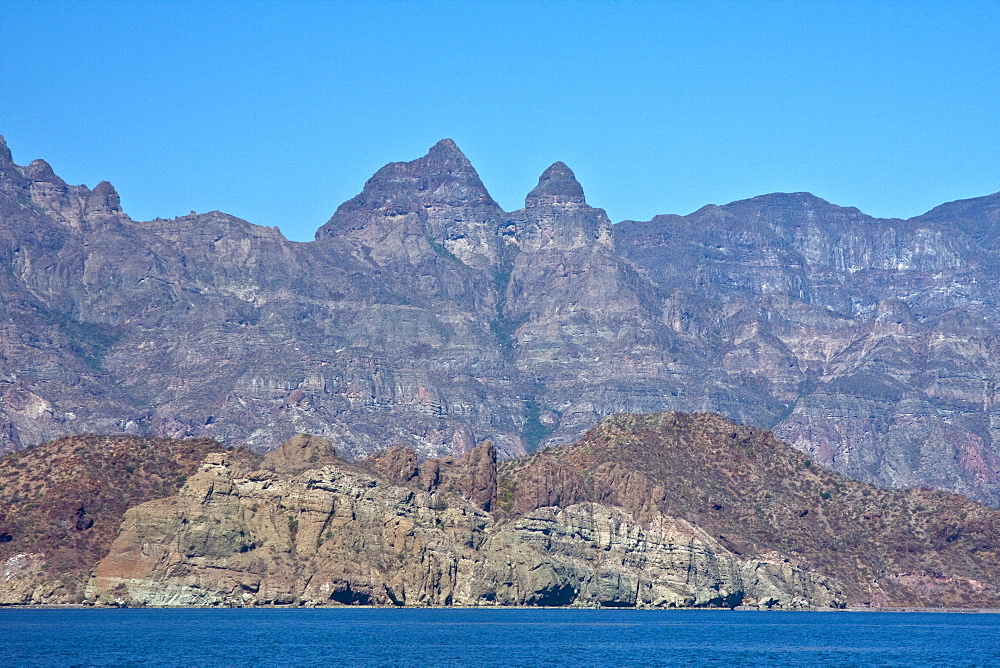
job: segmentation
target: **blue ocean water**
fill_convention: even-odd
[[[1000,666],[1000,614],[824,612],[785,612],[517,609],[337,609],[112,609],[28,610],[0,609],[0,665],[9,666],[293,666],[660,666],[664,665],[863,666]]]

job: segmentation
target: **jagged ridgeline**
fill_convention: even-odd
[[[0,556],[5,569],[0,603],[87,602],[118,605],[541,605],[545,606],[831,608],[850,606],[1000,607],[1000,512],[957,495],[929,490],[887,491],[826,471],[769,432],[738,425],[717,415],[672,413],[606,418],[576,444],[549,449],[497,465],[495,446],[485,442],[461,456],[420,461],[413,450],[397,446],[353,464],[338,457],[327,439],[299,434],[266,457],[205,442],[167,442],[137,437],[59,440],[0,460],[2,506]],[[38,489],[37,479],[81,482],[57,495]],[[186,478],[194,452],[206,454],[200,466]]]
[[[611,224],[603,210],[589,206],[572,170],[558,161],[545,171],[519,211],[506,212],[491,198],[472,165],[453,142],[444,139],[421,158],[383,167],[320,228],[313,243],[291,243],[278,232],[217,212],[140,222],[128,218],[112,185],[69,186],[42,160],[19,166],[0,142],[0,449],[10,450],[77,433],[131,433],[167,437],[202,437],[267,452],[302,430],[326,437],[348,460],[404,445],[427,457],[463,454],[488,438],[503,459],[575,440],[607,414],[712,409],[745,424],[771,428],[820,465],[887,487],[923,486],[952,490],[1000,505],[997,380],[1000,267],[995,240],[1000,218],[1000,194],[946,204],[911,220],[877,219],[804,193],[772,194],[674,216]]]

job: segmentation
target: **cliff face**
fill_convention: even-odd
[[[1000,534],[1000,512],[951,494],[921,490],[893,493],[823,470],[768,432],[737,425],[717,415],[666,414],[607,418],[578,443],[506,462],[497,475],[493,445],[484,444],[457,459],[429,460],[417,466],[413,452],[395,448],[356,464],[335,460],[327,440],[298,436],[264,459],[261,469],[224,453],[212,454],[176,495],[129,509],[121,531],[87,586],[87,599],[96,603],[156,605],[524,605],[828,607],[858,606],[997,607],[1000,601],[996,547]]]
[[[767,426],[824,465],[856,478],[889,487],[926,486],[953,490],[997,504],[997,448],[994,410],[997,258],[986,231],[995,223],[1000,194],[948,204],[908,221],[874,219],[853,208],[838,207],[806,193],[767,195],[719,207],[708,206],[688,216],[663,216],[641,223],[627,221],[614,227],[618,251],[645,269],[650,279],[672,294],[697,295],[703,302],[671,318],[670,325],[686,337],[696,337],[729,379],[759,392],[762,399],[731,407],[716,399],[713,406],[732,416],[744,410],[743,421]]]
[[[481,446],[453,463],[426,462],[404,487],[361,467],[342,462],[289,475],[274,470],[275,461],[286,462],[302,450],[290,441],[254,471],[235,464],[224,454],[211,455],[177,495],[130,509],[109,555],[98,565],[86,594],[94,602],[152,605],[370,604],[385,605],[478,605],[729,606],[744,604],[766,607],[841,606],[845,600],[835,582],[794,565],[774,552],[749,559],[739,557],[702,530],[681,519],[653,513],[640,520],[620,507],[590,502],[538,508],[521,515],[490,515],[476,501],[495,493],[495,464],[490,446]],[[484,461],[494,464],[492,483],[477,476]]]
[[[1000,194],[946,204],[910,221],[877,219],[804,193],[767,195],[682,215],[611,224],[602,210],[590,206],[571,170],[560,162],[546,170],[520,210],[506,213],[492,200],[472,165],[449,139],[418,160],[385,166],[318,231],[314,243],[289,243],[277,229],[260,227],[218,212],[138,223],[124,214],[113,186],[69,186],[42,160],[18,166],[0,141],[0,400],[0,450],[16,449],[68,434],[88,432],[207,438],[267,451],[302,430],[327,437],[350,460],[398,445],[435,459],[460,454],[489,438],[503,459],[546,445],[572,442],[607,414],[712,409],[745,423],[770,427],[816,461],[855,478],[890,487],[921,485],[951,490],[1000,505],[1000,437],[995,399],[1000,265],[993,238]]]
[[[64,439],[0,459],[0,566],[0,604],[84,602],[117,605],[568,605],[621,607],[727,607],[794,608],[859,606],[1000,607],[1000,512],[957,495],[927,490],[888,491],[826,471],[771,433],[735,424],[717,415],[666,413],[606,418],[576,444],[549,449],[497,465],[497,450],[488,441],[461,455],[419,461],[414,450],[397,446],[354,463],[340,459],[329,440],[300,433],[264,457],[207,441],[167,441],[129,436]]]
[[[226,450],[220,444],[207,440],[183,441],[131,436],[81,436],[65,438],[0,458],[0,604],[73,603],[80,600],[93,567],[106,554],[119,529],[126,510],[142,502],[174,494],[190,474],[194,473],[207,453]],[[248,453],[231,453],[231,457],[249,457]]]
[[[622,508],[638,518],[666,515],[685,518],[746,560],[775,552],[839,584],[850,605],[992,607],[1000,603],[996,545],[1000,543],[1000,512],[953,494],[922,489],[891,491],[856,482],[823,468],[769,432],[732,423],[718,415],[667,413],[645,416],[616,416],[606,419],[576,444],[542,452],[507,463],[501,475],[500,507],[520,514],[555,503],[564,504],[594,501]]]

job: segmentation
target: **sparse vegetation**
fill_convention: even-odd
[[[118,531],[125,511],[142,502],[172,495],[197,468],[207,453],[225,450],[222,445],[207,439],[178,440],[133,436],[99,436],[86,435],[59,439],[0,458],[0,535],[8,537],[0,541],[0,563],[19,553],[43,553],[50,577],[64,585],[66,602],[79,600],[89,572],[107,550]]]
[[[427,238],[428,242],[437,255],[456,263],[464,266],[464,262],[450,251],[442,244]]]
[[[543,424],[540,420],[542,408],[538,402],[532,399],[524,400],[525,410],[525,424],[522,430],[522,437],[529,446],[533,448],[550,435],[551,435],[554,429]]]
[[[694,518],[701,527],[746,546],[751,553],[773,550],[800,558],[810,567],[847,585],[850,600],[860,603],[878,596],[897,605],[966,606],[1000,605],[1000,512],[955,494],[923,489],[892,491],[856,482],[817,466],[802,454],[766,431],[738,425],[714,414],[665,413],[645,416],[620,415],[605,419],[577,444],[541,452],[506,463],[501,470],[500,495],[510,494],[501,509],[523,507],[522,483],[530,491],[533,473],[546,465],[577,474],[544,477],[543,484],[559,483],[552,490],[566,498],[601,500],[639,511],[652,499],[665,515]],[[960,584],[969,579],[981,583],[984,590]]]

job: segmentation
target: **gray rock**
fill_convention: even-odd
[[[424,158],[385,166],[318,231],[314,243],[292,243],[275,230],[215,212],[138,223],[125,215],[112,185],[68,186],[43,160],[19,167],[0,142],[0,403],[0,451],[76,433],[140,433],[172,437],[203,436],[267,451],[304,430],[324,437],[348,460],[396,446],[413,447],[421,457],[441,458],[490,439],[502,459],[575,438],[606,414],[709,409],[749,424],[771,427],[825,466],[887,486],[927,485],[956,491],[1000,505],[996,395],[1000,265],[993,242],[1000,194],[944,205],[910,221],[877,219],[804,193],[773,194],[675,216],[612,225],[602,210],[589,206],[571,170],[560,162],[548,168],[520,211],[505,213],[492,199],[472,166],[451,140],[442,140]]]
[[[844,606],[845,600],[836,582],[795,566],[784,556],[742,559],[682,519],[657,515],[641,524],[620,508],[593,503],[541,508],[516,520],[498,521],[474,504],[443,490],[415,492],[340,463],[291,475],[238,469],[221,454],[210,456],[177,496],[131,508],[108,556],[99,563],[87,589],[87,598],[94,603],[167,606],[194,605],[248,606],[282,604],[308,605],[363,604],[390,605],[561,605],[629,607],[731,607],[738,604],[784,608]],[[301,442],[282,446],[290,456],[301,449]]]

